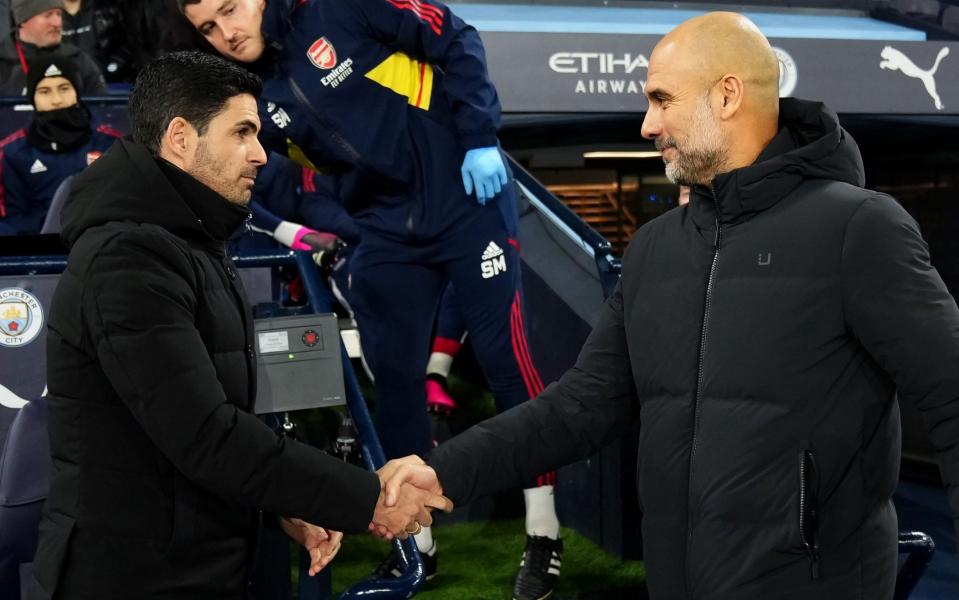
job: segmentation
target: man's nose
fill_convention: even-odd
[[[644,119],[641,129],[641,134],[644,139],[654,139],[662,134],[662,129],[661,122],[655,109],[650,107]]]
[[[267,160],[266,152],[258,140],[255,143],[251,150],[250,155],[248,159],[250,163],[260,166],[266,164]]]

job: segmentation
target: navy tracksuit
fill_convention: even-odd
[[[77,174],[112,146],[120,134],[108,126],[102,125],[95,128],[89,140],[80,147],[61,152],[50,152],[39,149],[29,143],[26,129],[21,129],[0,140],[0,228],[8,233],[23,234],[39,233],[56,190],[67,177]]]
[[[362,241],[353,256],[351,297],[363,340],[364,354],[377,380],[377,423],[387,457],[428,452],[430,439],[424,389],[432,326],[439,299],[448,281],[455,285],[473,346],[499,407],[504,410],[536,395],[543,389],[526,340],[521,286],[515,186],[511,183],[484,207],[465,194],[459,169],[467,149],[496,146],[500,114],[499,99],[487,73],[483,47],[477,32],[442,5],[428,0],[272,0],[267,3],[262,28],[276,59],[265,73],[260,109],[267,137],[290,140],[314,166],[337,173],[338,193],[360,229]]]

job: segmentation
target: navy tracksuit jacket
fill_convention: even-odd
[[[39,233],[56,190],[64,179],[81,171],[112,146],[120,134],[108,126],[100,125],[94,129],[92,136],[85,145],[63,152],[50,152],[38,149],[28,142],[26,129],[21,129],[0,140],[0,230],[5,234],[26,234]]]
[[[464,193],[460,168],[467,149],[496,146],[501,106],[486,70],[485,54],[478,33],[441,4],[427,0],[269,0],[262,27],[275,58],[265,72],[260,109],[266,137],[290,140],[315,167],[337,173],[340,198],[361,229],[362,242],[353,256],[351,296],[363,340],[364,353],[377,379],[379,432],[388,457],[428,451],[430,443],[424,389],[433,320],[441,294],[450,280],[455,285],[473,346],[500,409],[506,409],[538,394],[543,386],[530,355],[523,315],[515,189],[511,183],[484,207]]]

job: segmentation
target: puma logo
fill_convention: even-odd
[[[943,47],[939,52],[933,66],[928,70],[920,69],[913,61],[900,51],[890,46],[885,46],[881,52],[882,60],[879,65],[881,69],[898,70],[908,77],[919,79],[923,84],[927,92],[933,100],[937,110],[942,110],[944,106],[936,90],[935,75],[942,61],[950,52],[949,47]]]

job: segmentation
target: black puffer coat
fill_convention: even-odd
[[[109,598],[243,598],[257,529],[257,508],[345,531],[365,531],[380,490],[376,475],[348,465],[314,448],[277,436],[250,413],[256,389],[251,317],[235,267],[224,251],[224,240],[248,214],[168,163],[157,162],[142,146],[121,140],[74,181],[74,191],[63,212],[63,235],[71,249],[68,267],[61,278],[50,311],[48,349],[49,421],[53,474],[40,528],[32,598],[102,599]]]
[[[603,311],[574,368],[536,399],[480,425],[436,450],[430,458],[448,495],[457,503],[590,454],[638,418],[640,425],[638,486],[644,510],[643,531],[649,591],[652,600],[890,600],[897,566],[897,519],[890,500],[897,481],[900,453],[899,398],[919,405],[939,457],[954,514],[959,515],[959,311],[931,263],[916,224],[892,198],[862,188],[864,174],[858,150],[832,113],[819,104],[783,99],[780,132],[753,165],[717,177],[711,189],[695,189],[691,202],[641,227],[624,258],[621,285]]]

